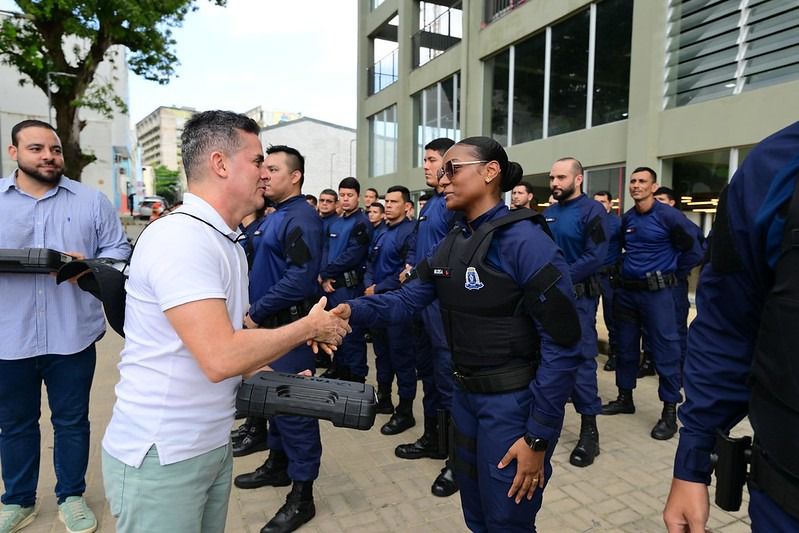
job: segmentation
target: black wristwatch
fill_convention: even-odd
[[[525,442],[530,449],[536,452],[541,452],[547,450],[549,444],[547,440],[539,437],[536,437],[528,433],[523,436]]]

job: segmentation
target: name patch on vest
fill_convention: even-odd
[[[447,267],[434,267],[432,270],[432,275],[435,277],[450,278],[450,269]]]
[[[548,223],[552,223],[556,222],[556,218],[554,217],[546,217],[545,220]]]
[[[478,290],[484,287],[484,284],[480,280],[479,275],[474,267],[467,267],[465,278],[465,288],[469,290]]]

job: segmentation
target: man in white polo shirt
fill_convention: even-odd
[[[232,476],[232,456],[228,440],[233,419],[235,394],[242,374],[252,373],[305,341],[317,340],[328,346],[339,344],[348,324],[324,311],[324,300],[315,306],[307,317],[278,329],[242,330],[243,318],[248,307],[247,264],[243,248],[236,243],[238,225],[245,215],[263,207],[265,178],[258,124],[243,115],[221,111],[199,113],[187,122],[182,136],[182,152],[189,190],[180,209],[145,229],[134,250],[126,290],[125,344],[119,366],[120,375],[113,414],[103,440],[103,474],[106,493],[119,533],[198,532],[223,532],[225,523]]]

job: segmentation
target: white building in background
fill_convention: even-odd
[[[138,188],[132,174],[131,140],[129,130],[129,114],[117,112],[111,120],[94,111],[85,108],[79,110],[79,116],[88,123],[81,133],[81,147],[84,152],[94,154],[97,160],[83,169],[82,183],[101,190],[119,211],[127,210],[127,195]],[[16,165],[7,154],[6,147],[11,144],[11,128],[18,122],[28,119],[48,120],[48,103],[46,94],[29,82],[20,87],[19,80],[27,78],[14,68],[6,65],[0,65],[0,161],[0,169],[5,177],[16,169]],[[126,58],[126,49],[117,46],[118,55],[115,72],[108,62],[100,63],[95,78],[112,80],[115,92],[129,103],[128,84],[129,73]],[[55,110],[53,110],[53,122],[55,122]]]
[[[337,189],[342,178],[355,175],[356,153],[356,133],[354,129],[308,117],[303,117],[296,120],[280,123],[262,128],[260,138],[265,148],[271,145],[287,145],[298,149],[306,159],[303,193],[317,196],[325,188]],[[361,180],[363,193],[367,187],[365,180]]]

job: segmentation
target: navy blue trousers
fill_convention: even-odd
[[[401,399],[414,399],[416,394],[416,357],[414,353],[411,328],[409,322],[373,330],[372,338],[376,361],[376,375],[378,384],[384,383],[390,384],[396,375],[398,394]]]
[[[578,366],[575,384],[572,394],[573,405],[578,413],[582,415],[598,415],[601,410],[601,401],[598,395],[596,354],[597,350],[596,313],[598,305],[597,297],[582,297],[576,299],[576,306],[581,328],[580,352],[583,357],[582,363]]]
[[[294,481],[308,481],[315,480],[318,476],[322,451],[320,436],[319,421],[314,418],[299,416],[286,416],[282,415],[269,418],[269,428],[267,443],[269,449],[284,452],[288,457],[288,475]],[[269,365],[276,371],[288,373],[297,373],[307,369],[314,371],[315,357],[310,347],[304,345],[296,348]]]
[[[46,355],[16,360],[0,360],[0,457],[5,492],[2,497],[2,504],[13,504],[29,507],[35,504],[39,473],[41,437],[39,425],[42,381],[46,385],[54,433],[54,464],[56,479],[55,492],[60,505],[67,497],[83,495],[86,487],[85,478],[89,456],[90,423],[88,418],[90,393],[96,362],[96,346],[92,344],[82,351],[72,355]]]
[[[452,403],[452,392],[454,385],[452,370],[452,360],[443,326],[438,299],[421,311],[421,324],[420,337],[417,341],[417,371],[423,383],[423,410],[426,417],[435,417],[439,409],[450,411]]]
[[[672,287],[655,291],[633,291],[625,289],[617,289],[614,300],[614,312],[617,323],[619,350],[617,357],[616,384],[620,389],[635,389],[639,364],[641,335],[642,327],[646,330],[652,350],[653,361],[659,377],[659,397],[662,402],[677,403],[681,401],[680,347]]]
[[[749,506],[749,513],[752,523],[752,529],[753,533],[794,533],[799,531],[799,519],[787,513],[773,500],[766,494],[749,486],[750,499]]]
[[[453,393],[452,416],[455,427],[456,458],[453,465],[460,493],[464,518],[469,529],[473,532],[526,532],[535,531],[535,517],[542,504],[543,490],[537,488],[532,499],[523,498],[519,504],[507,496],[516,472],[516,462],[511,463],[501,470],[496,466],[513,443],[526,433],[526,425],[529,418],[532,393],[529,388],[500,394],[480,394],[468,393],[456,385]],[[547,483],[552,473],[551,458],[556,442],[550,442],[545,458],[545,475]]]
[[[609,273],[599,274],[599,279],[601,290],[603,317],[606,328],[608,332],[608,339],[610,354],[617,354],[617,338],[616,325],[613,310],[613,301],[615,289],[611,286]]]
[[[333,363],[336,368],[346,368],[355,376],[366,378],[368,372],[366,343],[364,338],[365,328],[352,326],[352,332],[345,337],[342,344],[335,353]],[[332,293],[326,294],[328,301],[328,309],[332,309],[341,303],[363,296],[364,286],[360,284],[350,288],[343,287],[337,289]]]

